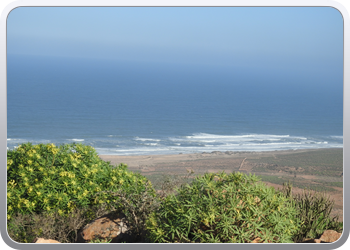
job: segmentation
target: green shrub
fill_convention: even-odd
[[[59,214],[57,211],[53,212],[45,212],[38,214],[14,214],[8,222],[8,232],[11,239],[18,242],[27,243],[33,242],[38,238],[53,239],[63,243],[72,243],[77,241],[78,230],[88,222],[87,213],[91,212],[91,208],[85,207],[87,208],[76,209],[69,214],[64,216]]]
[[[111,207],[121,205],[123,208],[123,212],[125,215],[128,222],[128,236],[123,240],[126,242],[150,242],[146,237],[146,222],[148,218],[152,212],[158,209],[161,199],[161,197],[152,192],[149,192],[149,189],[153,189],[149,183],[145,183],[145,192],[135,193],[129,193],[125,190],[121,189],[115,192],[107,191],[103,192],[109,193],[115,197],[118,197],[118,204],[111,203]]]
[[[172,194],[166,197],[157,211],[152,214],[147,221],[148,237],[152,242],[191,242],[210,243],[221,242],[242,243],[255,241],[266,242],[292,242],[292,237],[298,229],[299,222],[296,216],[297,212],[292,200],[273,188],[269,188],[263,183],[258,181],[257,177],[253,175],[246,175],[238,172],[230,174],[207,174],[198,177],[189,185],[185,185],[177,190],[177,195]]]
[[[312,238],[316,238],[320,237],[325,230],[334,230],[340,232],[342,231],[342,223],[339,222],[338,216],[334,216],[334,217],[330,215],[334,205],[334,201],[330,200],[329,196],[324,193],[311,192],[310,190],[304,190],[304,192],[300,194],[292,194],[292,186],[290,182],[284,183],[282,191],[286,197],[292,198],[295,202],[296,207],[298,212],[298,218],[300,218],[300,226],[293,239],[294,242],[301,242],[306,239]]]
[[[67,144],[57,147],[53,144],[46,144],[33,145],[30,143],[19,145],[16,149],[7,151],[7,216],[9,220],[13,214],[35,214],[55,212],[62,216],[67,215],[75,209],[92,206],[98,206],[105,203],[110,204],[113,200],[119,198],[102,191],[111,190],[111,191],[124,190],[129,194],[138,193],[145,191],[145,185],[148,181],[145,177],[127,170],[127,166],[124,164],[114,167],[99,158],[94,148],[90,146],[79,144]],[[149,189],[149,192],[154,193],[154,189]],[[115,210],[123,207],[114,207]],[[94,213],[89,215],[94,218]]]

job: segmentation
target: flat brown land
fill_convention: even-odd
[[[290,181],[293,185],[293,193],[301,193],[306,188],[320,192],[326,192],[334,201],[333,215],[338,214],[341,221],[343,220],[343,148],[335,149],[321,149],[299,150],[276,151],[264,152],[220,152],[188,154],[167,155],[127,156],[105,155],[100,155],[100,158],[105,161],[109,161],[113,165],[117,165],[121,163],[126,163],[131,171],[138,172],[147,177],[152,181],[165,175],[170,175],[185,176],[189,171],[193,170],[195,175],[199,175],[208,172],[220,172],[224,171],[230,173],[234,171],[238,171],[244,173],[251,173],[260,176],[263,182],[277,189],[281,189],[284,182]]]

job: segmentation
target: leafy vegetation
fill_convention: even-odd
[[[281,193],[276,192],[275,189],[266,187],[263,183],[258,182],[258,178],[252,175],[247,176],[238,172],[230,174],[206,174],[195,179],[191,184],[180,187],[177,195],[172,194],[166,197],[158,210],[152,214],[147,222],[147,227],[151,241],[158,242],[179,242],[188,243],[192,242],[209,243],[227,242],[238,243],[251,242],[256,239],[262,242],[292,242],[292,237],[298,229],[299,222],[293,201],[288,199]]]
[[[306,238],[317,238],[326,230],[334,230],[339,232],[342,231],[342,223],[338,223],[338,216],[332,217],[331,218],[330,214],[335,203],[329,199],[326,194],[322,193],[317,193],[306,190],[301,194],[292,195],[292,186],[289,182],[284,184],[284,188],[282,191],[286,196],[295,201],[296,208],[299,211],[298,216],[301,220],[300,226],[297,232],[293,238],[293,242],[302,242]]]
[[[192,171],[185,177],[178,175],[164,175],[155,182],[158,192],[153,187],[150,181],[138,173],[129,172],[125,163],[115,167],[100,159],[92,147],[80,144],[68,144],[57,147],[52,144],[45,144],[34,145],[27,143],[20,145],[15,149],[7,151],[7,206],[8,232],[10,237],[17,242],[33,242],[36,237],[49,238],[69,243],[76,242],[78,230],[92,220],[112,211],[121,211],[126,215],[132,242],[189,242],[211,243],[228,242],[235,243],[258,242],[300,242],[306,238],[318,237],[325,229],[342,230],[342,224],[338,222],[338,218],[329,216],[334,204],[325,194],[315,194],[309,191],[299,195],[292,195],[292,184],[285,185],[281,191],[267,187],[256,175],[246,175],[239,172],[229,174],[223,173],[207,173],[192,179]],[[263,180],[285,183],[286,179],[270,176],[263,176]],[[96,239],[90,243],[110,243],[111,239]],[[333,179],[333,185],[341,185]]]
[[[104,205],[106,210],[118,210],[123,208],[121,203],[116,202],[121,198],[102,191],[115,191],[122,190],[126,196],[133,194],[139,194],[147,191],[151,195],[155,196],[155,190],[152,188],[145,189],[146,183],[151,185],[147,179],[141,175],[127,170],[127,166],[124,164],[114,167],[107,162],[102,161],[98,156],[94,148],[80,144],[68,144],[57,147],[52,144],[46,144],[33,145],[30,143],[19,145],[16,149],[7,151],[7,217],[9,226],[13,225],[10,220],[14,216],[22,215],[57,214],[62,217],[69,216],[76,209],[91,208],[84,211],[84,217],[91,219],[95,219],[94,208]],[[25,238],[24,241],[31,240]],[[113,206],[109,205],[113,202]]]

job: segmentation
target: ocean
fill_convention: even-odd
[[[214,65],[166,62],[123,61],[119,60],[19,55],[7,55],[7,146],[9,150],[24,142],[61,144],[76,142],[93,146],[100,155],[140,155],[194,153],[218,151],[262,151],[327,148],[343,148],[343,88],[342,77],[335,79],[327,78],[301,70],[250,68],[246,66]]]

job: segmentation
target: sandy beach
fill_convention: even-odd
[[[302,193],[305,187],[320,188],[332,197],[335,203],[333,214],[339,214],[341,221],[343,216],[343,190],[342,183],[343,179],[342,152],[341,148],[334,149],[311,149],[261,152],[236,152],[230,151],[222,152],[216,151],[209,153],[179,154],[173,155],[148,155],[132,156],[100,155],[100,158],[105,161],[109,161],[112,165],[117,165],[121,163],[127,164],[131,171],[138,172],[145,176],[155,178],[165,175],[177,175],[184,176],[191,170],[196,174],[203,174],[207,172],[219,172],[224,171],[228,173],[235,171],[239,171],[245,173],[250,173],[261,176],[263,181],[268,185],[280,190],[284,181],[290,180],[293,184],[293,193]]]

